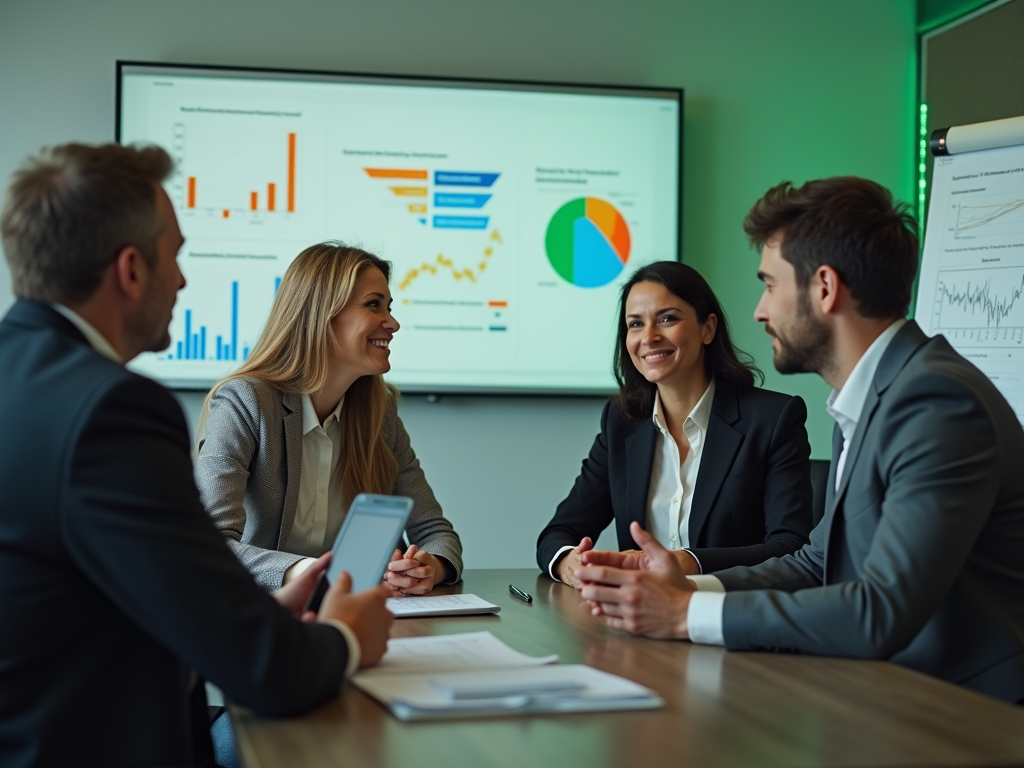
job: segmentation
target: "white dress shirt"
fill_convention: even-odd
[[[690,446],[685,459],[680,461],[679,447],[667,427],[659,395],[656,391],[652,420],[658,432],[648,494],[646,528],[661,545],[671,550],[685,549],[690,545],[688,527],[693,495],[708,427],[715,390],[713,379],[684,421],[681,428]]]
[[[108,340],[94,327],[79,315],[63,305],[53,304],[52,307],[76,326],[94,350],[120,364],[124,363]],[[345,677],[349,677],[358,669],[361,659],[361,648],[358,639],[352,629],[342,622],[334,619],[327,619],[326,623],[332,625],[343,635],[349,651]],[[189,687],[190,691],[196,679],[193,671],[193,680]],[[334,414],[335,418],[340,410],[340,403]]]
[[[892,324],[876,338],[855,365],[841,390],[833,390],[826,403],[826,409],[839,426],[844,440],[842,450],[837,460],[834,487],[838,489],[845,466],[847,452],[857,428],[869,390],[881,359],[896,333],[904,326],[907,320],[900,318]],[[726,596],[724,586],[718,578],[712,575],[690,577],[699,590],[691,598],[687,614],[688,631],[692,642],[723,645],[724,641],[722,628],[724,604]]]
[[[342,507],[342,489],[338,469],[341,453],[341,430],[339,418],[344,402],[344,397],[321,425],[308,394],[301,395],[302,422],[301,464],[297,504],[291,528],[281,550],[315,559],[331,548],[347,512]]]
[[[646,525],[648,531],[665,547],[672,550],[686,549],[689,545],[688,526],[694,489],[707,432],[716,385],[712,379],[699,401],[683,422],[683,431],[690,445],[686,458],[681,463],[678,445],[667,429],[659,396],[656,391],[652,420],[658,432],[656,439],[654,456],[647,500]],[[560,582],[555,567],[564,554],[577,547],[567,545],[557,551],[549,564],[549,576]]]

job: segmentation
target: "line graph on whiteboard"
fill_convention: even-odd
[[[1024,267],[996,267],[950,270],[939,270],[937,277],[932,323],[932,331],[941,333],[951,340],[966,340],[987,346],[1014,346],[1024,344]]]
[[[1003,193],[995,195],[969,195],[950,206],[947,232],[953,241],[974,240],[991,237],[1024,236],[1024,196]]]

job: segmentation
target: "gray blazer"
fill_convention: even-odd
[[[835,493],[835,466],[844,439],[836,426],[825,516],[800,551],[753,567],[733,568],[716,573],[726,587],[723,616],[724,643],[732,650],[789,650],[813,654],[884,659],[1014,702],[1024,697],[1024,433],[1013,410],[993,384],[940,336],[928,339],[912,320],[898,332],[882,357],[850,447],[841,484]]]
[[[285,571],[304,556],[278,551],[289,535],[297,506],[301,465],[302,417],[300,395],[285,394],[272,385],[250,376],[225,382],[213,396],[205,434],[199,449],[194,473],[203,504],[235,554],[261,585],[271,590],[281,587]],[[391,493],[411,497],[415,503],[406,530],[412,544],[449,561],[455,567],[455,581],[462,577],[461,540],[443,515],[410,444],[410,440],[397,413],[397,402],[392,398],[384,421],[383,436],[398,461],[399,472]]]

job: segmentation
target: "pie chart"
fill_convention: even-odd
[[[546,254],[551,265],[558,275],[571,284],[584,288],[593,288],[607,285],[621,273],[628,260],[630,252],[630,233],[625,220],[619,211],[608,202],[594,197],[581,197],[568,202],[556,211],[548,225],[545,238]]]

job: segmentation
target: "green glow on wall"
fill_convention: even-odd
[[[920,241],[923,245],[926,211],[926,165],[928,141],[927,128],[927,117],[928,109],[927,104],[921,103],[919,109],[919,144],[918,209],[918,218]]]

